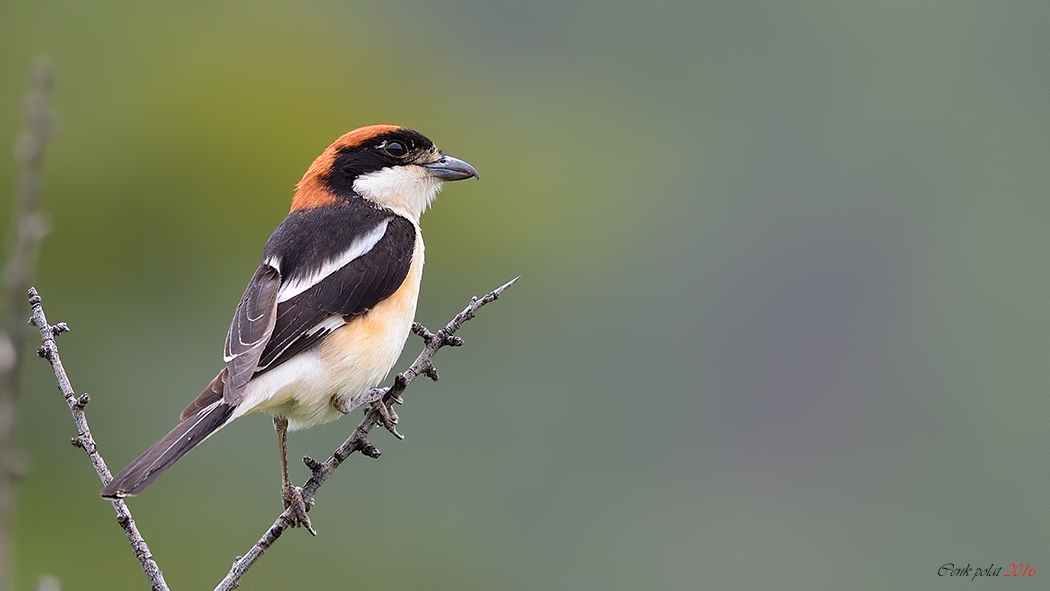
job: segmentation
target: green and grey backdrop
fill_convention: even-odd
[[[520,273],[521,282],[462,331],[467,347],[439,354],[440,382],[413,385],[401,413],[405,442],[377,433],[382,460],[351,459],[322,490],[312,516],[320,536],[289,532],[244,579],[246,589],[929,589],[941,586],[1045,588],[1050,577],[1047,362],[1050,351],[1050,5],[1044,2],[710,2],[582,3],[221,2],[174,5],[9,0],[0,5],[0,147],[18,134],[25,74],[34,55],[48,54],[58,67],[55,106],[62,125],[47,154],[43,203],[52,221],[35,280],[51,317],[74,327],[59,343],[75,388],[93,395],[88,418],[110,466],[120,468],[161,435],[221,366],[221,343],[234,307],[303,170],[337,135],[360,125],[390,121],[418,129],[479,169],[483,180],[449,185],[423,220],[429,255],[418,319],[435,328],[468,300]],[[55,574],[67,590],[138,589],[146,585],[87,461],[68,442],[74,428],[45,363],[28,357],[20,433],[32,469],[21,488],[15,541],[18,588],[26,591],[40,574]],[[180,462],[130,505],[174,589],[210,589],[280,510],[276,442],[267,417],[237,421]],[[1044,563],[1033,578],[964,582],[936,575],[945,564]],[[291,454],[325,457],[356,425],[356,417],[291,436]],[[9,148],[0,158],[0,221],[6,225],[16,178]],[[403,363],[420,349],[410,340]]]

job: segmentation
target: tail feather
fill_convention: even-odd
[[[233,414],[235,406],[221,402],[215,402],[182,421],[167,434],[127,466],[102,489],[101,496],[105,498],[121,498],[136,495],[146,488],[153,480],[185,454],[225,424]]]

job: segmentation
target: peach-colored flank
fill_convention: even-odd
[[[291,211],[314,208],[330,204],[336,202],[338,198],[327,190],[320,181],[320,176],[328,172],[331,168],[339,150],[345,147],[355,146],[379,135],[398,130],[400,126],[390,125],[373,125],[356,129],[345,134],[332,143],[321,155],[317,157],[296,186],[296,191],[291,204]]]

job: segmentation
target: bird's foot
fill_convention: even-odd
[[[343,397],[333,394],[330,400],[332,407],[337,411],[345,415],[350,413],[360,407],[373,404],[383,399],[390,388],[375,388],[370,390],[363,395],[358,397]]]
[[[398,416],[392,407],[386,405],[382,399],[373,402],[370,406],[379,414],[380,423],[392,434],[399,439],[404,439],[403,435],[397,431],[396,426],[399,420]]]
[[[313,529],[312,524],[307,514],[309,508],[304,499],[302,493],[302,489],[286,482],[282,487],[282,497],[285,509],[292,509],[288,519],[290,527],[304,527],[311,535],[316,536],[316,531]]]

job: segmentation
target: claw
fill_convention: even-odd
[[[389,407],[381,400],[372,403],[371,407],[379,414],[380,422],[387,430],[399,440],[403,440],[404,436],[396,430],[396,425],[399,419],[395,411]]]
[[[381,421],[386,428],[390,429],[398,423],[399,419],[398,415],[392,408],[387,406],[381,399],[371,404],[371,408],[375,410],[379,415]]]

